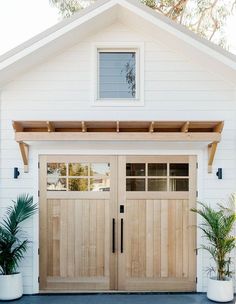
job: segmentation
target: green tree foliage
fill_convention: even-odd
[[[236,9],[236,0],[139,0],[143,3],[158,12],[165,15],[175,21],[181,24],[203,37],[215,43],[224,47],[227,47],[227,43],[224,30],[225,25],[228,17],[234,13]],[[60,13],[63,18],[69,17],[78,11],[96,1],[97,0],[49,0],[51,4],[57,7]]]
[[[13,201],[14,205],[8,208],[6,213],[6,217],[2,221],[0,225],[0,273],[4,275],[9,275],[15,273],[19,263],[27,249],[29,242],[28,240],[22,237],[21,223],[30,217],[35,213],[37,209],[36,204],[33,203],[33,197],[26,194],[21,194],[23,195],[18,196],[16,202]]]
[[[192,209],[192,211],[199,214],[202,219],[202,223],[198,226],[202,231],[207,243],[201,246],[201,248],[209,252],[215,263],[216,267],[211,267],[208,269],[215,271],[217,276],[217,280],[225,280],[231,276],[230,266],[231,262],[230,254],[235,247],[236,243],[236,239],[233,233],[233,229],[236,219],[235,206],[233,207],[232,199],[230,208],[226,208],[220,204],[218,211],[205,204],[199,202],[200,208],[196,209]]]

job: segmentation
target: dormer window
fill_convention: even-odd
[[[94,75],[94,80],[93,103],[97,106],[138,106],[143,105],[143,79],[144,75],[143,68],[143,52],[142,45],[137,45],[130,47],[125,46],[121,47],[116,44],[116,47],[95,47],[96,55],[95,54],[96,69]]]

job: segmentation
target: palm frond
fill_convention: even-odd
[[[215,262],[216,268],[217,278],[220,280],[224,280],[226,277],[231,275],[232,273],[229,268],[230,268],[231,260],[229,255],[235,247],[236,243],[236,238],[232,235],[232,231],[236,220],[236,213],[231,201],[229,205],[227,205],[231,207],[226,207],[219,204],[217,210],[213,209],[209,205],[199,202],[200,208],[191,209],[191,211],[197,213],[201,216],[202,220],[201,224],[199,226],[203,233],[203,236],[207,239],[208,245],[202,245],[201,248],[208,251]]]
[[[23,194],[18,196],[16,201],[13,201],[14,205],[7,209],[6,216],[0,225],[0,273],[5,274],[11,274],[15,272],[18,266],[20,261],[23,257],[29,243],[28,239],[20,239],[19,233],[21,230],[20,224],[26,220],[30,217],[36,212],[37,208],[36,204],[33,203],[33,197],[27,194]]]

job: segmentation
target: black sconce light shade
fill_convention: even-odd
[[[20,173],[17,167],[14,167],[14,179],[17,179],[20,174]]]
[[[218,178],[218,179],[222,179],[222,168],[218,168],[217,172],[216,173],[216,174]]]

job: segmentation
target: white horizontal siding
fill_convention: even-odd
[[[1,101],[1,152],[0,175],[0,217],[9,204],[19,193],[26,192],[33,193],[37,201],[37,173],[33,165],[36,161],[30,153],[30,172],[25,175],[18,145],[14,140],[14,135],[11,124],[13,120],[175,120],[225,120],[225,126],[222,141],[219,145],[216,155],[212,174],[207,174],[207,149],[202,150],[204,154],[201,171],[201,178],[198,182],[200,193],[200,199],[213,204],[226,199],[235,189],[236,179],[236,110],[235,87],[221,79],[221,74],[217,75],[206,69],[197,62],[192,62],[186,58],[176,49],[170,49],[163,44],[150,38],[148,34],[144,37],[120,24],[115,24],[101,32],[81,42],[21,76],[15,81],[7,85],[2,92]],[[143,107],[94,107],[91,103],[91,99],[93,64],[93,43],[107,43],[111,42],[130,43],[144,43],[144,90],[144,99],[145,103]],[[37,216],[25,224],[30,238],[33,242],[21,267],[24,278],[24,292],[29,293],[36,292],[34,286],[37,279],[37,268],[35,264],[38,255],[34,252],[37,245]],[[210,261],[205,253],[202,257],[203,268],[198,270],[201,276],[199,280],[203,282],[201,291],[206,289],[206,276],[204,269]],[[128,143],[116,150],[121,151],[127,147],[134,152],[143,151],[153,151],[154,147],[135,145],[131,147]],[[17,180],[12,179],[13,169],[16,165],[22,173]],[[223,167],[223,180],[218,180],[215,175],[217,167]],[[67,144],[67,150],[73,144]],[[155,151],[158,155],[158,145]],[[105,148],[98,147],[97,151]]]

